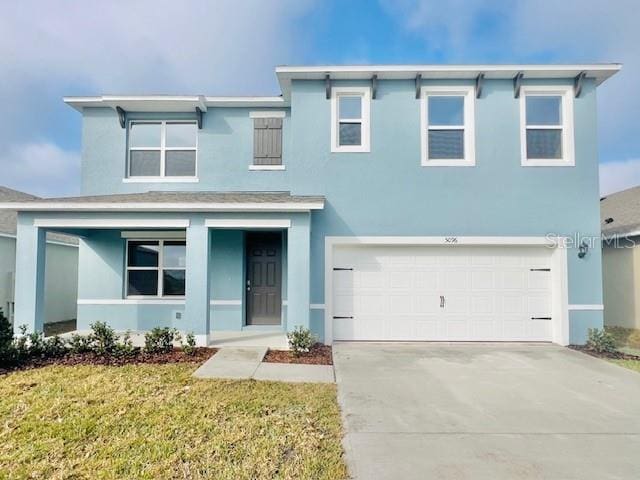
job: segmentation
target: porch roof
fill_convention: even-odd
[[[324,196],[307,196],[293,195],[289,192],[175,192],[150,191],[141,193],[54,198],[36,198],[4,202],[0,202],[0,210],[33,211],[85,211],[90,212],[127,211],[131,212],[140,211],[156,212],[177,211],[193,212],[222,211],[227,212],[250,211],[306,211],[324,209]]]

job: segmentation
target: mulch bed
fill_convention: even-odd
[[[32,358],[24,363],[10,367],[0,366],[0,375],[6,374],[13,371],[26,370],[53,365],[67,366],[84,365],[95,365],[118,366],[137,364],[154,364],[187,363],[200,364],[207,360],[217,352],[217,349],[201,347],[195,349],[194,355],[187,355],[180,349],[175,349],[168,353],[149,354],[141,351],[135,355],[126,357],[100,356],[92,352],[81,354],[67,354],[61,357],[53,358]]]
[[[585,353],[598,358],[616,359],[625,360],[640,360],[640,356],[633,355],[624,353],[618,351],[610,353],[604,352],[597,352],[588,348],[587,346],[570,345],[569,348]]]
[[[332,365],[332,350],[331,346],[324,345],[317,343],[311,348],[310,352],[297,355],[290,351],[276,350],[269,349],[262,362],[273,363],[302,364],[327,365]]]

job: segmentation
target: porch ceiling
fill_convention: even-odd
[[[194,212],[221,211],[225,212],[256,211],[266,212],[275,211],[310,211],[324,208],[324,196],[304,196],[292,195],[288,192],[169,192],[151,191],[143,193],[41,199],[33,199],[0,203],[0,210],[33,211],[85,211],[94,212],[117,211],[145,211],[164,212],[169,211]]]

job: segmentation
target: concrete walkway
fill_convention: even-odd
[[[333,349],[339,400],[344,420],[346,458],[352,477],[363,480],[390,479],[455,479],[468,480],[560,479],[565,480],[640,479],[640,374],[569,349],[551,345],[481,344],[339,344]]]
[[[246,380],[251,379],[269,381],[315,383],[334,383],[335,380],[333,366],[271,363],[263,363],[262,360],[267,351],[267,347],[223,347],[219,351],[196,370],[193,375],[198,378],[217,379],[231,379]]]

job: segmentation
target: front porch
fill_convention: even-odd
[[[135,341],[143,341],[143,332],[156,327],[172,327],[184,333],[194,333],[198,346],[263,346],[280,349],[287,347],[286,333],[297,326],[310,327],[309,285],[311,208],[322,203],[297,202],[260,208],[256,204],[246,212],[235,200],[231,206],[200,208],[214,211],[167,213],[171,208],[156,208],[145,212],[126,210],[114,212],[95,209],[80,212],[61,207],[53,211],[35,209],[20,211],[18,222],[15,326],[26,325],[28,331],[42,331],[44,314],[44,238],[48,230],[80,236],[77,332],[87,331],[95,321],[104,321],[118,332],[139,332]]]

